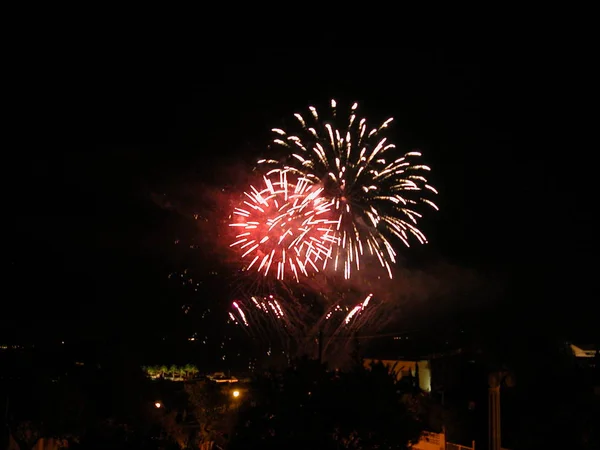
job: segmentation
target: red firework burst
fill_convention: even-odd
[[[295,177],[284,170],[275,170],[263,177],[264,185],[261,190],[251,186],[249,191],[244,193],[245,199],[233,212],[234,221],[228,225],[235,228],[236,232],[234,241],[230,246],[240,250],[241,258],[247,263],[245,270],[254,269],[266,276],[276,271],[276,278],[282,280],[291,276],[298,281],[300,274],[308,276],[310,272],[317,272],[331,254],[332,245],[335,241],[334,225],[338,222],[331,220],[332,202],[320,196],[324,188],[311,183],[307,179]]]

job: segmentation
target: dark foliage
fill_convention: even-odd
[[[502,414],[502,445],[507,448],[526,448],[531,449],[564,448],[583,450],[600,448],[600,437],[598,424],[600,420],[600,396],[594,394],[594,375],[599,370],[588,363],[579,364],[572,351],[568,341],[556,337],[557,333],[551,333],[528,319],[512,320],[510,333],[490,327],[487,352],[492,371],[504,368],[511,374],[512,382],[501,387]],[[502,318],[499,323],[509,323],[508,319]]]
[[[402,393],[394,379],[383,365],[374,365],[370,371],[358,366],[350,372],[329,372],[316,361],[304,359],[287,371],[281,377],[270,375],[259,380],[254,388],[255,396],[240,413],[239,421],[232,440],[231,449],[277,449],[281,448],[294,449],[318,448],[323,449],[397,449],[406,448],[409,442],[417,440],[422,429],[421,422],[413,415],[402,401]]]
[[[151,385],[136,364],[116,359],[98,364],[74,363],[62,365],[57,363],[53,374],[41,370],[32,372],[30,376],[23,375],[11,381],[7,409],[7,424],[9,432],[21,449],[31,449],[40,438],[60,439],[71,448],[127,448],[139,446],[151,438],[153,422]]]

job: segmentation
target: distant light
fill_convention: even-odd
[[[234,398],[238,398],[240,394],[241,393],[237,390],[234,390],[232,393],[232,394]]]
[[[161,402],[155,402],[154,406],[158,409],[162,407],[162,406]]]

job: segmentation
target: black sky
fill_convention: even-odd
[[[210,179],[223,165],[239,159],[250,160],[266,141],[270,127],[311,104],[324,105],[333,97],[343,104],[358,100],[364,113],[380,119],[395,116],[394,132],[401,147],[422,149],[439,189],[441,212],[429,222],[432,251],[454,264],[505,273],[513,293],[505,308],[536,321],[560,322],[559,318],[568,318],[571,329],[594,304],[590,299],[589,260],[591,252],[586,244],[592,231],[591,215],[582,212],[583,197],[555,180],[568,172],[556,159],[568,156],[538,140],[525,138],[533,129],[553,133],[552,125],[540,126],[547,103],[540,104],[534,75],[523,69],[523,56],[454,50],[424,52],[395,49],[364,50],[364,57],[356,58],[356,50],[296,49],[292,51],[258,49],[241,55],[225,52],[196,58],[193,70],[157,58],[141,62],[124,54],[101,60],[67,88],[75,101],[76,149],[54,141],[45,152],[39,147],[18,157],[14,176],[18,186],[10,204],[14,231],[8,237],[9,293],[2,319],[5,330],[33,330],[50,335],[112,332],[119,328],[148,329],[158,322],[171,320],[176,309],[165,278],[174,265],[160,250],[177,234],[177,218],[153,204],[148,194],[193,176]],[[556,112],[564,115],[564,108],[555,103]],[[62,123],[66,136],[70,129]]]

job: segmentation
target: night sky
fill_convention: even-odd
[[[598,299],[591,289],[591,204],[587,204],[584,184],[577,181],[569,149],[545,144],[556,125],[542,123],[541,115],[561,115],[563,126],[569,120],[566,107],[555,102],[539,103],[539,90],[531,87],[537,77],[524,73],[521,60],[508,56],[456,51],[421,52],[393,49],[369,50],[369,57],[355,58],[355,50],[292,50],[255,50],[245,53],[198,56],[193,70],[157,59],[140,61],[125,55],[100,63],[67,87],[77,121],[60,120],[62,108],[40,108],[63,137],[48,136],[47,146],[35,145],[15,158],[14,169],[6,167],[13,185],[8,216],[15,229],[5,234],[9,268],[1,321],[4,334],[10,337],[108,336],[121,333],[140,334],[177,327],[182,302],[166,275],[182,267],[173,243],[188,226],[179,214],[157,206],[150,196],[197,179],[215,185],[225,166],[251,162],[268,141],[270,128],[311,104],[325,106],[332,97],[349,106],[356,99],[367,116],[379,120],[394,116],[393,136],[401,149],[421,148],[439,192],[440,214],[429,216],[426,228],[430,238],[429,254],[456,265],[502,275],[508,287],[506,297],[495,307],[527,321],[541,322],[573,332],[590,327]],[[199,250],[197,268],[210,267],[215,261],[204,261]],[[544,137],[525,138],[531,131]],[[29,132],[40,135],[33,125]]]

